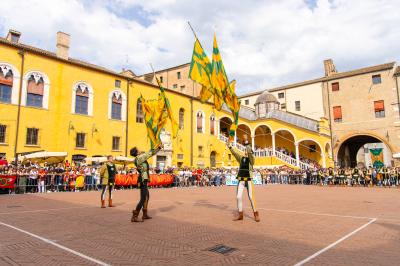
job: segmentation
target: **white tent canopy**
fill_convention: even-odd
[[[116,156],[114,159],[115,163],[116,162],[127,164],[132,163],[134,162],[134,158],[127,157],[121,156]]]
[[[107,158],[105,157],[88,157],[84,159],[86,162],[87,163],[91,163],[96,162],[94,163],[99,163],[107,161]]]
[[[400,153],[395,153],[397,154],[393,154],[393,158],[397,158],[395,159],[400,158]]]
[[[52,164],[55,163],[59,163],[63,161],[67,155],[67,152],[51,152],[43,151],[41,152],[37,152],[21,156],[19,158],[22,162],[26,162],[29,161],[39,163],[48,163]]]
[[[132,163],[134,162],[134,158],[132,158],[121,156],[115,156],[114,158],[114,162],[117,163],[127,164]],[[100,163],[105,162],[107,161],[107,157],[105,156],[101,157],[89,157],[85,158],[86,163]]]

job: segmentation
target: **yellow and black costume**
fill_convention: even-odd
[[[253,167],[255,160],[250,144],[246,146],[246,152],[247,156],[243,156],[238,153],[230,144],[229,149],[239,163],[240,164],[238,173],[237,178],[238,182],[236,199],[237,197],[237,205],[239,214],[237,218],[233,219],[236,221],[243,220],[243,210],[242,197],[244,188],[248,189],[247,190],[249,199],[251,203],[252,207],[254,213],[255,221],[259,222],[260,220],[258,211],[256,210],[256,206],[254,194],[254,185],[252,180]]]
[[[153,149],[148,152],[137,155],[134,161],[135,166],[137,167],[138,174],[138,185],[140,189],[140,199],[136,207],[133,211],[133,214],[131,220],[133,222],[141,222],[145,219],[151,219],[147,212],[148,208],[149,196],[148,183],[150,179],[149,168],[149,163],[146,161],[153,156],[161,150],[161,146],[156,147],[158,148]],[[143,216],[141,221],[138,218],[139,213],[143,208]]]
[[[112,203],[112,192],[114,188],[116,171],[117,172],[115,164],[110,162],[105,162],[100,169],[100,174],[102,187],[101,198],[101,208],[105,208],[106,191],[108,186],[109,196],[109,207],[115,207]]]

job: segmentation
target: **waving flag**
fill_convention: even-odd
[[[218,46],[215,34],[214,37],[213,47],[212,64],[212,68],[211,81],[214,88],[214,92],[216,96],[217,94],[217,99],[219,99],[223,100],[223,93],[229,85],[228,79],[226,74],[220,53],[218,47]],[[223,103],[223,101],[222,100],[220,104],[221,107]],[[221,109],[216,108],[219,110]]]
[[[171,122],[172,130],[172,135],[174,139],[177,135],[178,129],[178,125],[176,121],[173,116],[171,106],[169,101],[165,94],[164,88],[160,86],[160,92],[157,100],[145,100],[141,95],[140,99],[142,103],[145,123],[147,128],[147,134],[150,140],[151,148],[155,147],[161,143],[160,135],[162,130],[165,126],[169,118]]]
[[[233,117],[233,122],[229,131],[229,140],[233,142],[238,123],[239,113],[240,107],[240,103],[235,92],[236,81],[229,82],[222,60],[215,34],[214,36],[212,60],[212,64],[210,61],[195,34],[196,40],[194,46],[189,74],[189,78],[202,85],[202,89],[200,93],[200,99],[203,103],[209,100],[213,95],[214,99],[214,105],[217,110],[221,110],[223,104],[226,103],[226,104],[232,113]]]
[[[178,124],[175,119],[174,119],[170,102],[168,98],[166,97],[164,88],[160,86],[161,94],[162,99],[163,97],[164,102],[165,106],[164,104],[165,109],[164,109],[167,113],[169,120],[171,121],[172,133],[173,138],[176,138],[178,131]]]
[[[217,94],[211,80],[212,69],[212,65],[209,59],[201,45],[198,39],[196,38],[193,51],[191,64],[189,74],[189,78],[198,83],[202,85],[202,88],[200,94],[200,98],[201,102],[206,103],[213,95],[214,99],[214,104],[217,110],[221,110],[223,101],[222,98],[222,94]]]
[[[237,81],[233,80],[224,92],[224,96],[225,102],[230,110],[231,110],[233,117],[233,122],[229,130],[229,138],[231,142],[234,138],[236,129],[237,129],[239,116],[240,107],[240,103],[235,92],[235,88],[236,82]]]
[[[240,107],[240,103],[237,98],[235,91],[236,80],[235,80],[230,83],[228,81],[227,75],[224,67],[217,43],[216,36],[214,35],[213,51],[212,62],[212,75],[211,77],[212,83],[215,88],[215,93],[222,96],[221,97],[231,111],[233,116],[233,122],[230,128],[229,133],[229,137],[230,141],[233,141],[238,124],[239,113]]]

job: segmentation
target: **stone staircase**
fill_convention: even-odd
[[[281,152],[275,150],[275,152],[272,148],[268,148],[263,150],[257,151],[254,152],[255,157],[273,157],[294,168],[299,168],[303,170],[310,169],[308,168],[313,168],[315,167],[311,165],[306,163],[299,160],[298,165],[296,159]],[[236,143],[236,148],[243,152],[245,151],[245,146],[241,145],[240,143]],[[229,139],[223,135],[219,135],[219,139],[224,142],[227,143]]]

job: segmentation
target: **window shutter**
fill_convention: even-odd
[[[374,104],[375,113],[376,112],[384,111],[385,110],[384,105],[384,101],[382,100],[378,101],[375,101]]]
[[[31,94],[42,95],[43,97],[44,89],[44,82],[40,80],[39,81],[38,83],[34,82],[36,81],[32,79],[28,81],[28,83],[27,92]]]
[[[76,95],[79,96],[85,97],[89,97],[89,92],[87,88],[83,88],[83,90],[79,85],[76,91]]]
[[[6,74],[5,78],[3,74],[0,70],[0,84],[11,86],[13,85],[13,77],[12,73],[10,74]]]
[[[339,83],[337,82],[333,83],[332,84],[332,91],[339,91]]]
[[[333,107],[333,113],[334,119],[341,119],[342,117],[342,113],[341,106],[337,106]]]
[[[201,115],[198,115],[197,118],[197,129],[202,129],[202,119]]]

